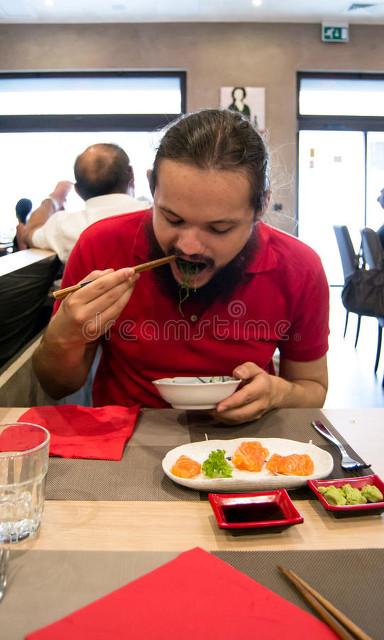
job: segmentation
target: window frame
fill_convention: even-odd
[[[300,112],[300,92],[302,79],[335,79],[364,80],[382,80],[384,88],[384,73],[346,72],[305,72],[299,71],[297,74],[296,110],[297,114],[297,125],[298,132],[303,129],[308,130],[333,130],[356,131],[368,130],[373,131],[384,131],[384,116],[347,116],[325,115],[302,115]]]
[[[180,113],[164,114],[101,114],[29,115],[10,115],[0,116],[0,133],[16,132],[93,131],[150,131],[162,128],[186,112],[187,107],[186,100],[186,90],[187,84],[186,71],[180,70],[159,71],[121,70],[74,70],[72,71],[44,71],[0,72],[0,79],[23,78],[90,78],[129,77],[150,78],[167,77],[178,78],[180,82],[181,102],[181,109]]]

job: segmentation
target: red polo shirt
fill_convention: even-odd
[[[272,356],[278,347],[282,358],[298,361],[311,361],[322,357],[328,349],[328,329],[329,293],[326,278],[319,258],[313,250],[295,238],[261,222],[257,224],[258,247],[247,268],[247,275],[227,301],[217,299],[207,308],[198,310],[188,300],[183,306],[184,317],[180,313],[177,299],[173,299],[167,291],[162,291],[152,271],[142,272],[128,304],[102,341],[103,353],[95,379],[93,393],[95,406],[110,404],[128,405],[137,402],[148,407],[167,407],[150,381],[163,377],[229,375],[237,365],[250,360],[273,374]],[[152,214],[147,211],[107,218],[87,228],[72,251],[64,274],[63,288],[77,283],[94,269],[121,268],[149,260],[149,250],[145,226]]]

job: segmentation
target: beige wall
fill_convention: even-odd
[[[183,24],[69,25],[0,25],[0,70],[85,69],[182,69],[187,71],[187,110],[219,106],[219,87],[233,85],[266,87],[266,119],[273,166],[273,200],[284,205],[278,226],[290,228],[284,216],[294,216],[296,199],[296,71],[310,70],[384,71],[384,26],[351,26],[349,44],[323,44],[320,39],[320,25],[236,23],[206,24]]]

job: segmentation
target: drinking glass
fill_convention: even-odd
[[[45,482],[48,466],[50,433],[43,427],[33,423],[18,423],[0,424],[0,544],[15,543],[34,536],[39,528],[43,511],[44,501]]]

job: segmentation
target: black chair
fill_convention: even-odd
[[[359,257],[356,253],[352,242],[348,228],[344,225],[339,226],[335,225],[334,230],[339,251],[342,265],[344,279],[344,283],[346,283],[349,277],[352,275],[359,264]],[[357,313],[358,317],[356,334],[354,347],[356,348],[358,341],[360,331],[361,319],[361,315]],[[344,329],[344,338],[347,330],[349,316],[349,312],[347,309],[346,313],[346,317]]]
[[[362,246],[362,253],[365,264],[371,269],[384,269],[384,253],[378,233],[372,229],[367,227],[361,230]],[[382,340],[382,332],[384,324],[384,317],[378,317],[378,339],[374,371],[376,375],[380,359]]]
[[[370,269],[380,269],[384,268],[384,252],[378,233],[370,228],[366,227],[361,230],[362,246],[363,257],[366,264]]]

